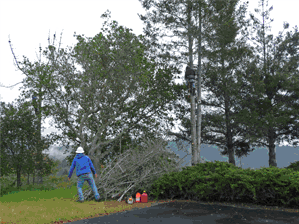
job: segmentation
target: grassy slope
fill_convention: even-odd
[[[124,200],[121,202],[116,202],[116,199],[112,200],[98,202],[86,201],[83,203],[78,203],[77,190],[76,184],[77,180],[76,174],[72,174],[71,181],[68,181],[67,175],[60,177],[53,175],[43,178],[44,182],[42,185],[36,185],[32,186],[32,176],[29,181],[31,185],[27,185],[27,176],[21,176],[22,185],[20,189],[17,189],[15,184],[15,192],[4,195],[0,198],[0,211],[1,209],[0,223],[20,222],[23,223],[50,223],[54,221],[71,220],[80,220],[84,217],[96,217],[102,214],[114,213],[119,211],[128,210],[135,206],[147,206],[148,203],[143,204],[127,205]],[[0,179],[0,188],[5,188],[11,184],[16,180],[16,175],[11,175],[11,176]],[[90,188],[86,181],[83,186],[83,191]]]

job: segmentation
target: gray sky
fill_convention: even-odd
[[[1,29],[0,36],[0,86],[10,86],[22,81],[26,77],[14,64],[14,59],[8,41],[10,38],[11,44],[18,61],[23,61],[23,55],[27,57],[32,62],[38,61],[39,55],[39,45],[44,51],[48,43],[49,31],[50,33],[51,44],[53,40],[53,34],[56,33],[55,47],[59,45],[61,31],[62,33],[61,48],[74,47],[77,42],[73,34],[75,32],[86,37],[93,37],[101,31],[102,25],[105,20],[99,17],[108,9],[111,11],[111,20],[116,20],[118,24],[133,29],[133,33],[137,35],[143,34],[144,23],[138,17],[137,13],[145,15],[146,11],[138,0],[99,0],[95,1],[87,0],[82,1],[70,0],[49,1],[9,0],[0,0],[0,25]],[[274,19],[271,30],[267,34],[273,34],[274,37],[278,36],[278,32],[283,30],[283,22],[289,22],[290,28],[286,31],[290,31],[297,25],[298,19],[298,10],[299,2],[296,0],[270,0],[266,10],[273,4],[273,9],[270,13],[270,18]],[[23,84],[19,84],[11,88],[0,87],[0,100],[10,104],[17,98],[21,92],[20,88]],[[261,17],[254,12],[254,8],[258,7],[259,0],[250,0],[246,18],[249,18],[249,12],[253,13],[261,21]],[[45,129],[42,134],[42,136],[58,130],[49,126],[50,119],[46,119],[42,125]],[[177,127],[171,131],[179,132],[179,122],[175,122]],[[175,83],[182,83],[183,79],[176,79]],[[45,56],[42,56],[42,61],[46,62]],[[203,92],[203,98],[208,93]],[[204,111],[207,109],[202,107]]]

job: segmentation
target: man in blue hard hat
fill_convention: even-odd
[[[97,178],[97,175],[94,167],[92,162],[88,156],[84,155],[84,151],[82,147],[78,147],[77,151],[76,152],[77,154],[74,159],[71,166],[68,177],[69,181],[72,175],[74,169],[76,168],[76,174],[78,178],[77,187],[79,198],[80,199],[76,202],[83,202],[84,200],[82,189],[84,182],[87,181],[89,185],[90,185],[95,196],[96,201],[100,201],[100,196],[98,192],[96,187],[95,182],[91,173],[91,171],[95,174],[95,178]]]

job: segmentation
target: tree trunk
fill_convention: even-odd
[[[29,180],[30,174],[28,171],[27,178],[27,185],[31,184],[30,183],[30,178]]]
[[[198,80],[197,85],[197,103],[196,101],[197,109],[197,126],[196,124],[197,132],[197,139],[196,160],[196,164],[200,163],[201,159],[200,158],[201,138],[201,122],[202,118],[201,111],[201,8],[200,6],[199,15],[199,22],[198,49],[198,65],[197,76]]]
[[[229,158],[229,163],[234,165],[235,167],[235,154],[233,146],[232,133],[231,127],[230,124],[231,119],[230,114],[230,107],[228,101],[227,95],[225,95],[225,120],[226,124],[227,140],[227,146]],[[225,94],[227,94],[226,92]]]
[[[19,166],[17,169],[17,188],[20,188],[22,184],[21,181],[21,170]]]
[[[33,172],[33,186],[35,182],[35,169]]]
[[[36,115],[38,118],[38,140],[40,144],[41,140],[41,105],[42,107],[41,96],[42,88],[39,88],[39,91],[38,96],[39,94],[38,101],[38,110],[36,111]],[[39,168],[37,174],[37,180],[38,184],[43,184],[43,178],[41,174],[41,172],[42,168]],[[43,158],[40,163],[41,165],[43,161]],[[41,154],[43,153],[39,151]]]
[[[189,83],[191,90],[190,88],[191,107],[191,139],[192,145],[191,143],[192,151],[192,166],[196,165],[197,159],[197,150],[196,131],[195,112],[195,105],[194,92],[195,90],[193,84]],[[189,50],[189,65],[192,70],[193,68],[193,53],[192,49],[193,45],[193,39],[191,34],[188,34]],[[187,10],[188,16],[188,31],[190,31],[191,27],[190,28],[191,20],[192,3],[189,0],[188,2],[188,6]]]
[[[271,127],[269,130],[269,167],[272,166],[277,167],[276,154],[276,148],[274,142],[275,144],[275,139],[274,137],[275,133]]]

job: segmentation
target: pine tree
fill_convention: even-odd
[[[265,18],[273,8],[272,5],[268,11],[264,12],[264,0],[261,1],[263,22],[262,25],[251,13],[250,15],[254,22],[254,26],[257,33],[257,37],[252,39],[256,47],[255,51],[257,56],[253,62],[249,65],[245,71],[246,81],[242,90],[239,95],[240,104],[239,113],[240,118],[238,120],[246,129],[246,138],[251,139],[252,144],[256,146],[266,146],[269,150],[269,166],[277,167],[275,144],[279,143],[286,139],[290,144],[291,138],[295,140],[298,135],[298,102],[295,100],[298,95],[298,73],[297,69],[299,56],[297,51],[298,47],[298,33],[296,27],[294,35],[288,32],[284,40],[282,40],[282,31],[274,42],[272,34],[265,37]],[[288,28],[289,24],[285,23],[284,29]],[[290,54],[290,60],[284,56]],[[259,56],[259,52],[262,52],[262,57]],[[286,94],[282,94],[281,91],[286,91]],[[261,10],[255,9],[256,13]],[[285,95],[290,93],[290,96]],[[262,45],[261,48],[258,43]]]
[[[208,5],[205,1],[192,1],[188,0],[184,1],[180,0],[174,1],[158,1],[158,3],[147,0],[140,0],[144,8],[148,9],[154,5],[157,10],[153,10],[153,14],[149,13],[145,16],[138,16],[147,24],[146,31],[146,35],[150,37],[154,40],[157,40],[158,33],[160,38],[162,38],[169,35],[159,32],[159,28],[155,29],[152,29],[152,24],[161,23],[169,30],[173,31],[174,35],[170,37],[176,36],[180,37],[180,40],[176,42],[174,41],[170,44],[163,44],[166,48],[166,53],[167,54],[157,54],[163,56],[164,58],[173,60],[176,66],[181,66],[181,64],[187,64],[193,70],[193,44],[194,40],[198,40],[198,51],[197,51],[199,63],[197,71],[198,79],[198,83],[200,83],[201,75],[201,59],[202,55],[201,50],[201,44],[206,38],[213,28],[208,18],[212,16],[212,12],[210,8],[215,1],[209,1]],[[197,140],[196,142],[194,134],[191,141],[192,149],[192,163],[193,165],[199,162],[199,155],[201,140],[201,136],[200,132],[201,128],[201,115],[200,110],[201,90],[201,86],[197,85],[199,97],[197,98],[198,102],[197,102],[199,110],[197,122]],[[188,87],[179,84],[173,85],[173,87],[178,95],[181,95],[183,91],[188,90]],[[169,54],[169,51],[174,49],[178,51],[182,54],[178,57],[174,54]],[[188,48],[188,52],[181,52],[177,48],[182,46]],[[176,134],[168,130],[167,133],[171,136],[177,136]],[[192,117],[194,117],[195,108],[191,108]],[[192,19],[194,15],[195,19],[195,23],[198,21],[198,25],[194,23]],[[187,31],[180,32],[178,28],[182,28]],[[204,32],[201,29],[201,23],[203,23]],[[193,95],[191,95],[191,100],[194,100]],[[176,103],[174,102],[169,102],[170,105]],[[155,50],[157,51],[157,46],[154,45]],[[195,128],[195,124],[193,123],[193,131]],[[226,9],[224,8],[219,10],[219,12]],[[188,39],[188,44],[183,44],[187,41]],[[195,130],[191,133],[195,134]],[[178,143],[179,140],[174,140]],[[161,52],[165,51],[163,48]],[[226,3],[229,1],[223,1]]]
[[[210,34],[209,45],[212,50],[204,49],[204,51],[207,51],[208,57],[212,63],[209,63],[207,67],[207,77],[204,81],[204,84],[207,90],[213,93],[208,95],[208,104],[215,106],[222,110],[209,114],[205,119],[210,128],[213,127],[213,132],[220,134],[216,136],[206,135],[207,144],[216,144],[221,149],[225,150],[220,154],[229,156],[229,163],[235,165],[235,154],[239,157],[246,155],[251,151],[248,141],[245,139],[234,140],[240,131],[239,125],[234,122],[237,111],[232,111],[236,103],[235,99],[242,87],[239,81],[242,76],[232,76],[233,72],[238,70],[239,65],[253,56],[252,50],[246,43],[248,21],[241,20],[247,9],[235,11],[238,1],[233,1],[227,5],[228,9],[222,13],[218,13],[219,9],[224,7],[225,2],[221,1],[217,1],[214,6],[215,12],[211,20],[218,24],[222,24],[215,29],[215,34],[214,32]],[[242,37],[238,40],[235,39],[239,31],[242,31]],[[228,66],[224,65],[227,61]],[[219,62],[220,67],[217,66]]]

